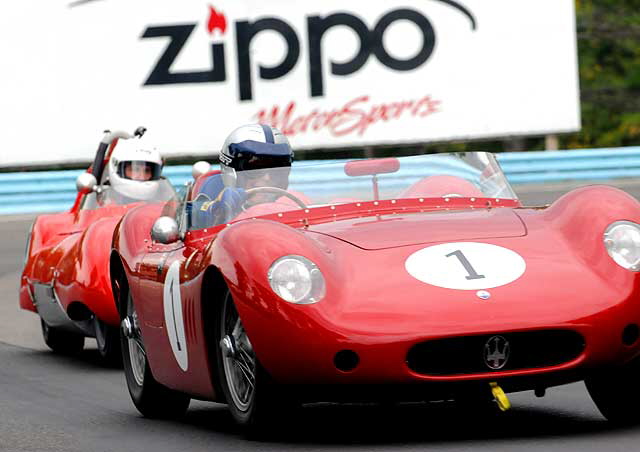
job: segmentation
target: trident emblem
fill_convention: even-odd
[[[486,365],[491,369],[498,370],[504,367],[508,360],[510,352],[510,344],[503,336],[493,336],[487,340],[484,346],[484,360]]]

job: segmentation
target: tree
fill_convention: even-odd
[[[561,141],[565,148],[627,146],[640,144],[640,0],[615,1],[611,0],[576,0],[576,7],[583,128],[581,132],[563,137]]]

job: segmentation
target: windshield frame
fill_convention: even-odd
[[[192,218],[203,206],[196,204],[196,193],[188,193],[185,198],[183,212],[188,218],[181,218],[179,224],[184,227],[185,232],[212,228],[244,219],[275,216],[281,218],[286,211],[301,210],[318,212],[317,208],[355,203],[356,206],[381,207],[389,201],[397,206],[400,200],[410,199],[417,200],[424,206],[428,204],[445,204],[441,202],[423,203],[424,199],[445,199],[450,205],[475,207],[483,199],[482,206],[500,204],[499,200],[505,200],[501,205],[518,206],[519,201],[515,192],[504,175],[494,154],[483,152],[464,152],[459,153],[424,154],[414,156],[332,161],[311,164],[299,163],[287,168],[265,169],[240,172],[230,185],[227,177],[223,190],[244,190],[244,196],[252,190],[242,188],[243,180],[256,180],[260,177],[247,177],[249,172],[253,173],[271,171],[292,171],[287,190],[306,202],[302,205],[284,197],[274,201],[262,201],[270,206],[271,210],[255,208],[243,208],[242,212],[232,217],[223,217],[222,221],[203,224]],[[420,189],[419,183],[435,176],[441,177],[438,183],[446,185],[456,181],[464,190],[444,192],[437,196],[428,196],[419,190],[412,194],[406,191],[412,187]],[[312,188],[315,193],[324,190],[331,196],[323,202],[317,202],[318,196],[303,196],[308,192],[298,191],[301,187]],[[335,197],[332,192],[345,193],[349,185],[356,187],[353,191],[360,197]],[[329,183],[334,183],[335,190],[325,190]],[[214,195],[206,197],[209,202],[213,202]],[[286,206],[284,201],[290,201]]]

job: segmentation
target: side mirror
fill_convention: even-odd
[[[151,235],[154,241],[164,244],[170,244],[179,240],[179,230],[177,222],[172,217],[166,216],[162,216],[156,220],[152,228]]]
[[[83,194],[87,194],[92,192],[96,190],[97,181],[94,175],[85,171],[84,173],[80,174],[76,180],[76,187],[78,192]]]
[[[194,179],[196,179],[202,175],[205,174],[210,171],[211,166],[208,162],[204,161],[198,161],[193,165],[192,170],[192,175]]]

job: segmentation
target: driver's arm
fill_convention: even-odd
[[[225,187],[214,200],[206,200],[202,202],[197,202],[194,208],[196,215],[199,219],[198,224],[210,226],[226,223],[236,217],[242,210],[242,205],[246,202],[247,198],[246,192],[242,189]]]

